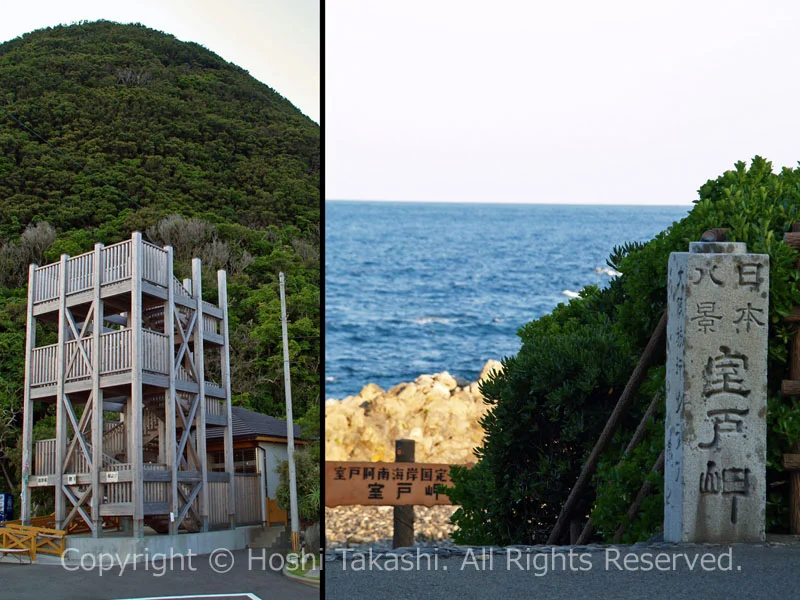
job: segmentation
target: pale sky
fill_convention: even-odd
[[[758,154],[772,161],[776,172],[782,166],[796,167],[800,152],[800,3],[789,1],[598,1],[420,0],[385,2],[370,0],[330,0],[325,4],[325,88],[326,199],[647,204],[690,204],[705,181]]]
[[[84,20],[93,21],[102,19],[124,23],[139,23],[175,36],[179,40],[199,43],[224,59],[245,69],[255,78],[273,88],[314,121],[320,123],[320,0],[70,0],[20,1],[0,0],[2,15],[0,22],[0,43],[37,29]]]

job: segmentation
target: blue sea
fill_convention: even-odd
[[[476,379],[485,361],[515,354],[521,346],[516,333],[522,325],[545,314],[587,285],[607,285],[610,277],[606,260],[614,247],[629,241],[646,241],[685,216],[691,207],[513,205],[326,201],[325,212],[325,398],[340,398],[358,393],[370,381],[386,389],[401,382],[411,381],[421,374],[445,371],[471,381]]]

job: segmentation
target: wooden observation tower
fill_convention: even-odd
[[[173,248],[151,245],[136,231],[129,240],[106,247],[98,243],[93,251],[73,258],[62,254],[60,262],[40,267],[30,265],[29,276],[24,406],[22,520],[28,525],[31,517],[31,491],[42,486],[55,489],[55,528],[66,529],[79,525],[97,537],[102,535],[104,519],[116,517],[131,535],[140,537],[146,524],[163,533],[177,534],[179,529],[195,532],[236,526],[236,498],[233,456],[226,276],[225,271],[218,271],[219,306],[203,301],[200,259],[192,261],[192,278],[181,282],[173,276]],[[33,442],[33,402],[56,403],[56,438]],[[206,429],[224,427],[224,464],[209,466],[206,450]],[[36,333],[39,320],[56,323],[58,342],[50,345],[37,344]]]

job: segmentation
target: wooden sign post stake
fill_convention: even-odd
[[[406,547],[412,547],[414,544],[414,505],[403,505],[401,506],[394,506],[394,515],[393,548]],[[395,441],[395,462],[409,462],[413,463],[415,459],[415,444],[414,440],[406,439],[400,439]]]

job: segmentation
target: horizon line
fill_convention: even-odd
[[[426,204],[464,204],[487,205],[530,205],[553,206],[606,206],[673,207],[690,208],[696,205],[696,200],[689,203],[624,203],[574,202],[548,202],[531,200],[521,201],[457,200],[409,200],[387,199],[341,198],[324,198],[325,202],[381,203]]]

